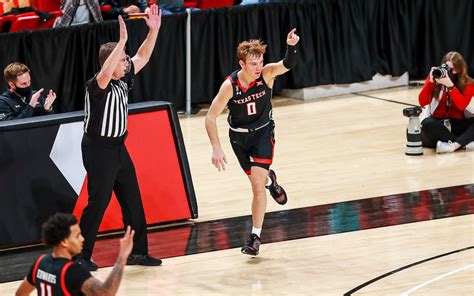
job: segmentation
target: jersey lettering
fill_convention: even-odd
[[[37,278],[53,284],[56,284],[56,276],[47,272],[44,271],[40,269],[38,269],[37,274]]]
[[[250,101],[254,101],[266,95],[266,91],[264,90],[258,93],[252,94],[244,98],[240,99],[234,99],[233,102],[237,104],[242,104],[246,103]]]

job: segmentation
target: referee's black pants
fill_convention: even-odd
[[[132,254],[143,255],[148,255],[148,248],[145,216],[134,165],[124,143],[126,136],[116,139],[112,139],[84,134],[82,141],[82,155],[84,166],[87,172],[88,178],[88,203],[82,214],[80,222],[80,227],[85,240],[82,253],[83,258],[90,259],[91,257],[99,227],[106,209],[111,199],[112,192],[113,190],[121,207],[124,226],[130,225],[135,232]]]

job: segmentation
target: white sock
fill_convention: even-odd
[[[261,233],[262,228],[260,228],[252,227],[252,233],[257,235],[259,238]]]
[[[272,183],[272,182],[271,178],[267,175],[267,181],[266,186],[270,186]]]

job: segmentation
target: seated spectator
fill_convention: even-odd
[[[424,119],[422,121],[422,143],[424,147],[435,148],[437,153],[448,153],[453,152],[463,147],[467,150],[474,151],[474,118],[466,118],[465,114],[465,110],[474,96],[474,80],[467,75],[468,71],[467,65],[463,57],[457,52],[448,52],[442,59],[443,68],[432,67],[422,90],[419,95],[419,102],[422,107],[425,107]]]
[[[242,5],[247,5],[254,4],[265,3],[276,2],[272,0],[241,0],[243,1],[239,4]]]
[[[31,7],[30,1],[28,0],[20,0],[16,1],[10,0],[0,0],[0,15],[4,15],[4,14],[8,15],[9,11],[10,13],[12,9],[22,9],[26,8]]]
[[[103,20],[98,0],[63,0],[61,4],[61,10],[64,16],[57,18],[57,19],[53,27],[63,27],[68,26],[79,25],[93,22],[96,23],[102,22]]]
[[[0,121],[15,119],[27,118],[32,116],[49,114],[53,113],[53,107],[52,105],[56,98],[56,95],[51,89],[46,97],[42,96],[43,88],[37,91],[33,91],[31,88],[31,79],[29,67],[21,63],[16,62],[8,65],[4,70],[4,75],[10,89],[0,95]]]
[[[9,2],[4,0],[0,0],[0,16],[2,16],[6,13],[10,12],[13,7],[14,7],[14,3],[13,2]]]
[[[249,5],[253,4],[270,3],[296,3],[300,0],[242,0],[239,5]],[[235,2],[236,4],[238,3],[236,2]]]
[[[29,0],[21,0],[13,2],[13,1],[8,2],[4,2],[0,0],[0,4],[2,7],[2,9],[0,9],[2,12],[1,16],[16,15],[32,12],[34,12],[39,16],[42,21],[46,21],[50,19],[52,16],[49,12],[45,12],[36,10],[31,4]]]
[[[29,0],[21,0],[13,2],[13,1],[8,2],[4,2],[0,0],[0,16],[19,15],[32,12],[36,13],[40,18],[41,22],[46,22],[53,17],[50,12],[43,11],[39,11],[32,7]],[[11,25],[11,21],[1,23],[0,32],[9,32]]]
[[[165,15],[169,15],[171,14],[184,12],[186,11],[186,7],[184,5],[184,0],[159,0],[158,3],[159,8],[162,10],[162,14]],[[201,9],[190,7],[189,9],[193,10],[191,11],[197,11]]]
[[[163,15],[167,15],[175,13],[177,13],[185,11],[184,2],[184,0],[161,0],[157,2],[159,7],[162,11]]]
[[[144,13],[147,8],[147,0],[102,0],[100,4],[103,5],[110,5],[112,9],[103,12],[103,16],[105,20],[116,20],[120,14],[123,18],[128,18],[128,14],[140,13]]]

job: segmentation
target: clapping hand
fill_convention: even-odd
[[[38,103],[39,98],[44,89],[45,88],[41,88],[41,89],[34,93],[31,97],[29,104],[31,106],[34,108],[35,108]]]
[[[52,109],[52,105],[54,102],[56,98],[56,95],[54,91],[52,90],[50,90],[45,100],[44,107],[45,110],[47,111],[51,111]]]

